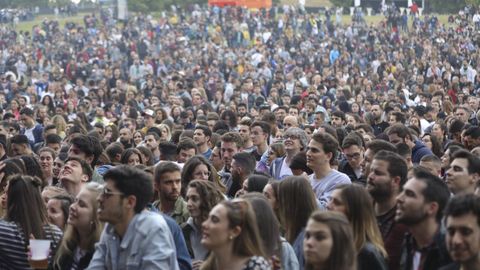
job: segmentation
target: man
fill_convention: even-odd
[[[180,195],[182,190],[181,177],[181,170],[179,166],[172,162],[167,161],[161,163],[156,166],[154,176],[154,189],[159,193],[159,199],[153,203],[153,206],[163,213],[171,217],[180,225],[188,220],[189,214],[186,203]]]
[[[412,164],[418,164],[423,156],[433,154],[430,149],[414,136],[407,127],[401,124],[396,124],[387,129],[387,134],[390,142],[395,145],[402,143],[406,143],[412,152]]]
[[[466,106],[459,106],[455,108],[453,112],[456,118],[460,120],[464,123],[468,123],[470,118],[471,112]]]
[[[480,146],[480,127],[476,126],[471,126],[462,132],[462,136],[461,139],[463,144],[468,150],[472,150],[474,148],[478,146]]]
[[[450,190],[455,196],[461,194],[473,194],[478,183],[480,178],[480,159],[471,153],[465,150],[459,150],[453,154],[452,160],[449,168],[446,173],[446,183]]]
[[[181,164],[182,164],[186,163],[189,159],[197,154],[198,150],[195,141],[190,138],[185,137],[181,139],[177,147],[177,162]]]
[[[157,133],[153,132],[149,132],[144,138],[145,144],[150,150],[152,152],[154,160],[153,159],[154,163],[156,163],[160,161],[160,151],[159,147],[160,137]]]
[[[414,168],[413,177],[406,182],[401,193],[397,197],[397,209],[395,218],[396,222],[404,224],[408,227],[409,232],[406,236],[403,248],[400,264],[400,269],[410,270],[425,269],[437,269],[450,263],[451,261],[445,246],[444,234],[440,228],[443,210],[450,196],[450,193],[445,183],[438,177],[421,168]]]
[[[227,191],[231,187],[232,181],[230,171],[232,160],[234,155],[239,152],[243,151],[243,140],[240,135],[236,132],[229,132],[222,135],[221,140],[221,144],[220,149],[221,157],[224,163],[224,168],[218,173],[221,177],[222,183],[227,187]]]
[[[62,139],[59,135],[55,134],[47,134],[45,138],[45,146],[50,148],[56,152],[57,156],[60,152],[62,144]]]
[[[108,171],[105,175],[105,183],[104,190],[98,198],[98,218],[106,224],[100,240],[96,245],[95,252],[88,268],[92,270],[109,269],[127,269],[127,265],[136,269],[169,269],[178,270],[179,268],[176,256],[174,240],[165,220],[161,215],[145,210],[146,206],[153,196],[152,177],[138,169],[124,165],[120,165]]]
[[[30,142],[31,146],[35,145],[35,144],[43,141],[43,128],[41,124],[36,123],[34,113],[34,111],[29,108],[23,108],[20,112],[20,119],[22,123],[24,128],[20,133],[26,135]]]
[[[7,139],[6,134],[4,134],[0,133],[0,161],[3,161],[7,159],[8,158],[7,153]]]
[[[404,124],[406,123],[406,119],[405,115],[401,112],[394,111],[389,114],[388,123],[391,127],[392,126],[396,124]]]
[[[199,153],[203,155],[206,159],[209,159],[211,155],[212,151],[212,150],[209,146],[210,141],[212,133],[210,129],[206,126],[202,125],[197,125],[195,128],[194,132],[193,139],[197,146],[198,150]]]
[[[341,111],[336,111],[332,113],[331,120],[331,125],[335,128],[342,128],[345,126],[346,122],[346,118],[345,113],[344,113]]]
[[[252,152],[256,149],[254,145],[253,144],[251,137],[251,132],[250,127],[252,123],[252,121],[248,118],[241,120],[238,125],[239,131],[238,131],[240,135],[244,141],[244,151],[248,152]]]
[[[81,189],[86,183],[91,181],[92,173],[92,169],[89,164],[85,161],[79,158],[75,157],[69,157],[65,162],[65,163],[61,170],[58,178],[61,185],[68,193],[74,197],[79,193]]]
[[[281,125],[283,122],[283,121],[287,114],[288,107],[283,105],[278,107],[274,110],[274,112],[276,120],[277,123]]]
[[[345,184],[352,184],[348,176],[331,168],[331,162],[336,158],[337,150],[339,146],[337,140],[331,135],[327,133],[315,133],[307,146],[306,158],[307,156],[307,165],[314,173],[309,176],[309,180],[316,195],[316,196],[320,202],[320,208],[325,209],[331,198],[331,194],[336,187]]]
[[[431,173],[436,176],[441,177],[442,168],[442,164],[441,159],[434,155],[426,155],[425,157],[424,155],[420,161],[419,165],[423,167],[429,171]]]
[[[379,104],[373,104],[371,107],[371,114],[373,118],[373,122],[372,125],[371,125],[374,131],[374,135],[376,136],[384,132],[388,127],[389,126],[387,122],[383,121],[382,117],[383,115],[383,110]]]
[[[350,179],[352,183],[356,183],[360,184],[364,186],[366,183],[366,175],[363,175],[362,170],[361,164],[363,160],[364,151],[363,140],[359,135],[353,132],[348,135],[344,138],[342,145],[342,150],[345,158],[342,161],[341,160],[337,170],[347,175]]]
[[[231,186],[227,190],[227,196],[231,198],[235,197],[236,193],[241,189],[245,180],[253,173],[255,169],[256,161],[250,153],[244,152],[239,152],[241,153],[236,153],[233,157],[231,164],[231,168],[232,182]]]
[[[449,254],[454,262],[440,269],[441,270],[475,270],[480,269],[480,198],[472,194],[463,195],[452,198],[446,208],[445,213],[447,234],[446,235],[446,243]]]
[[[130,129],[126,127],[124,127],[120,129],[119,134],[119,142],[123,145],[125,149],[131,148],[133,145],[133,135]]]
[[[26,135],[14,135],[10,140],[12,156],[17,157],[24,155],[33,155],[33,152],[30,147],[30,142]]]
[[[102,146],[99,141],[97,137],[80,134],[73,137],[70,141],[70,147],[68,151],[68,157],[77,157],[86,161],[91,167],[91,168],[95,168],[98,158],[103,150]],[[94,170],[91,178],[93,182],[103,184],[103,177],[95,170]]]
[[[252,153],[255,158],[256,161],[260,161],[260,160],[262,156],[268,149],[268,140],[270,136],[271,129],[269,124],[267,122],[261,121],[256,121],[250,126],[251,132],[251,137],[250,135],[253,145],[257,148]]]
[[[375,139],[368,143],[364,154],[364,157],[361,163],[362,171],[364,176],[368,177],[370,173],[370,168],[371,164],[375,155],[375,154],[382,150],[385,150],[391,152],[396,152],[396,149],[394,145],[386,141],[378,139]]]
[[[374,209],[379,227],[389,259],[389,269],[394,270],[399,269],[399,265],[403,241],[406,230],[406,226],[395,222],[395,214],[397,210],[396,198],[399,194],[407,179],[407,165],[404,159],[399,155],[390,151],[380,150],[374,157],[371,164],[366,187],[374,201]]]
[[[147,133],[148,129],[149,129],[155,125],[155,117],[154,119],[155,114],[154,110],[150,109],[145,109],[145,110],[142,114],[142,115],[144,118],[144,126],[142,129],[143,133]]]

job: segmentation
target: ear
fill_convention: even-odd
[[[333,154],[332,152],[328,152],[330,153],[325,153],[328,158],[328,162],[330,163],[331,158],[332,160]]]
[[[476,173],[474,173],[472,177],[472,181],[475,186],[477,186],[477,184],[480,179],[480,174]]]
[[[234,237],[232,238],[236,238],[239,234],[240,236],[240,234],[242,230],[240,226],[235,226],[234,228],[230,229],[230,232],[229,237],[232,236]]]
[[[394,178],[393,176],[392,183],[391,181],[392,186],[396,187],[399,192],[401,190],[400,183],[401,179],[400,176],[395,176]]]
[[[429,216],[434,216],[434,218],[439,210],[439,206],[437,202],[431,202],[427,204],[427,214],[428,212]]]
[[[89,180],[89,176],[86,174],[82,174],[81,182],[84,183],[88,182]]]
[[[127,199],[126,202],[126,207],[129,209],[134,209],[136,205],[136,197],[134,195],[130,195],[125,199]]]
[[[94,158],[94,155],[89,155],[91,156],[87,156],[85,159],[85,161],[89,164],[91,164]]]

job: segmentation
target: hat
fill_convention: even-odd
[[[146,116],[147,115],[151,117],[153,117],[155,113],[154,111],[150,109],[146,109],[142,114],[142,116]]]

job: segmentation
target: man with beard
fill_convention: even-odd
[[[189,214],[187,207],[187,204],[180,195],[181,187],[181,170],[179,166],[172,162],[166,161],[158,164],[155,169],[154,178],[154,188],[159,196],[159,200],[155,201],[153,204],[159,211],[171,217],[180,225],[187,221]]]
[[[382,119],[383,114],[383,110],[379,104],[373,104],[371,108],[371,112],[370,112],[373,118],[373,121],[372,125],[371,125],[374,131],[374,135],[377,136],[382,133],[388,128],[389,124]]]
[[[239,152],[243,151],[243,140],[239,133],[235,132],[229,132],[222,135],[220,148],[221,158],[224,163],[224,168],[218,173],[221,177],[222,183],[227,187],[227,191],[232,185],[232,178],[230,172],[231,168],[230,168],[232,161],[234,155]]]
[[[400,269],[404,270],[433,269],[437,269],[450,263],[451,261],[445,245],[445,233],[441,230],[440,226],[443,210],[449,199],[450,193],[446,184],[441,179],[422,168],[418,167],[413,170],[413,177],[406,182],[401,193],[397,197],[397,207],[395,221],[406,225],[409,231],[405,238],[400,263]]]
[[[245,118],[240,121],[238,125],[238,131],[243,140],[244,146],[244,151],[247,152],[252,152],[257,149],[256,148],[253,144],[252,140],[250,136],[251,134],[250,126],[252,123],[251,119],[247,118]]]
[[[375,139],[370,142],[366,145],[366,149],[364,153],[364,157],[361,163],[362,170],[363,176],[364,174],[367,178],[369,176],[370,172],[370,167],[374,157],[376,153],[377,153],[382,150],[383,150],[391,152],[396,152],[396,149],[394,145],[384,140],[379,139]]]
[[[406,181],[408,169],[405,160],[399,155],[390,151],[381,150],[375,155],[371,164],[367,181],[367,188],[374,201],[374,209],[379,227],[389,259],[389,269],[394,270],[399,269],[399,264],[404,236],[407,229],[404,224],[395,223],[395,215],[397,208],[396,198],[399,194]]]
[[[247,105],[245,103],[241,103],[238,105],[237,112],[238,116],[240,119],[246,116],[247,116]]]
[[[447,235],[446,236],[446,240],[447,248],[451,257],[454,262],[440,269],[441,270],[473,270],[480,269],[480,198],[472,194],[453,197],[447,206],[445,211]]]
[[[243,152],[234,154],[232,159],[231,166],[231,172],[232,182],[231,186],[227,189],[227,197],[234,197],[238,191],[242,188],[244,181],[254,172],[255,168],[256,162],[253,156],[249,153]]]
[[[208,126],[202,125],[197,125],[195,128],[193,136],[193,140],[194,140],[197,146],[199,153],[203,155],[206,159],[209,159],[212,153],[212,149],[209,146],[212,133]]]
[[[132,133],[130,129],[126,127],[122,128],[121,128],[119,132],[119,139],[120,143],[124,146],[124,149],[127,149],[132,147],[133,145],[133,138]]]
[[[136,269],[170,269],[175,270],[179,269],[175,243],[171,232],[164,218],[159,214],[145,210],[153,195],[151,176],[140,170],[126,165],[121,165],[107,171],[105,175],[105,184],[103,191],[97,199],[98,203],[98,217],[100,221],[105,222],[105,228],[99,241],[96,246],[94,255],[87,269],[127,269],[127,265]]]

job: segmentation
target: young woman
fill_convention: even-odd
[[[272,269],[269,263],[265,258],[265,253],[259,233],[254,213],[250,203],[244,200],[237,199],[232,201],[223,201],[216,205],[210,212],[207,220],[202,223],[202,235],[201,244],[211,252],[208,258],[202,265],[201,270],[205,269],[214,270],[219,269],[242,270],[257,270]]]
[[[53,167],[54,161],[56,157],[56,154],[54,150],[48,147],[44,147],[39,150],[38,155],[39,153],[39,160],[42,172],[46,182],[49,185],[53,185]]]
[[[30,269],[27,254],[30,238],[51,240],[50,255],[48,259],[50,266],[53,258],[56,252],[57,247],[62,238],[62,231],[57,227],[48,223],[47,212],[43,201],[40,194],[41,181],[33,177],[21,175],[13,175],[8,181],[4,198],[6,201],[7,210],[4,219],[0,219],[0,269]]]
[[[311,216],[307,224],[303,245],[306,263],[305,269],[310,270],[327,270],[331,269],[340,270],[352,270],[356,269],[356,253],[353,241],[353,234],[349,222],[344,215],[334,212],[316,211]]]
[[[138,146],[143,142],[144,138],[144,134],[139,130],[138,130],[134,132],[133,137],[134,145],[137,146]]]
[[[221,183],[220,179],[216,170],[210,163],[206,158],[201,155],[196,155],[188,160],[185,164],[182,171],[182,190],[181,192],[182,196],[185,196],[186,188],[191,180],[203,180],[212,182],[222,193],[225,193],[226,189],[224,185]]]
[[[328,210],[343,213],[349,221],[353,229],[353,237],[357,253],[358,269],[363,270],[369,269],[374,270],[378,269],[381,270],[388,269],[385,260],[387,256],[380,231],[376,219],[373,208],[373,202],[367,190],[363,187],[358,185],[353,184],[340,186],[333,191],[331,200],[327,206]]]
[[[214,184],[208,181],[198,180],[191,181],[187,188],[186,197],[187,207],[191,217],[182,225],[182,229],[187,247],[190,255],[193,261],[193,265],[194,269],[199,269],[200,264],[208,257],[208,250],[200,244],[201,238],[202,238],[201,225],[208,217],[209,212],[215,205],[224,199],[223,195]]]
[[[121,156],[120,162],[123,164],[131,165],[134,166],[139,164],[143,164],[142,153],[137,149],[133,148],[129,148],[125,150],[124,150]]]
[[[69,214],[69,207],[73,202],[73,198],[68,195],[56,195],[48,200],[47,205],[47,211],[48,219],[51,224],[55,225],[63,231],[64,231],[67,221]]]
[[[293,246],[299,262],[300,267],[302,270],[304,265],[303,248],[303,240],[305,231],[305,227],[310,216],[318,207],[314,192],[313,191],[309,182],[303,177],[295,176],[291,176],[282,180],[279,185],[277,195],[277,199],[279,219],[285,231],[285,238]]]
[[[87,268],[93,255],[95,249],[94,244],[99,241],[102,232],[103,224],[97,219],[97,212],[98,204],[96,199],[103,190],[103,186],[97,183],[91,182],[86,185],[79,193],[76,198],[74,203],[70,207],[70,211],[64,236],[54,261],[54,269],[75,269],[79,270]]]

